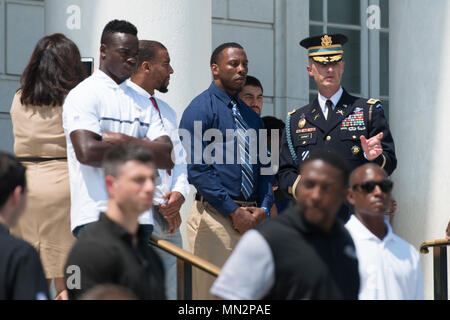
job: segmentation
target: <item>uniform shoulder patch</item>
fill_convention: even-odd
[[[367,103],[373,105],[378,104],[376,103],[381,103],[381,102],[380,100],[371,98],[372,99],[367,100]]]
[[[298,110],[294,109],[292,111],[287,114],[290,115],[294,114],[294,113]]]

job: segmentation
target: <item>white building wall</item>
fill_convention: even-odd
[[[395,140],[398,165],[393,177],[395,185],[395,196],[398,202],[398,211],[393,220],[394,231],[418,248],[425,241],[444,238],[445,229],[450,219],[450,171],[449,167],[450,151],[450,134],[449,129],[450,109],[448,103],[450,83],[450,23],[447,19],[450,15],[450,2],[446,0],[397,0],[389,2],[390,18],[390,59],[390,123]],[[433,299],[433,283],[432,254],[430,249],[430,254],[421,255],[424,277],[425,299]]]

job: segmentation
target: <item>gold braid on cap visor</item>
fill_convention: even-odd
[[[342,55],[336,55],[334,56],[316,56],[312,57],[313,60],[317,62],[337,62],[341,60],[342,59]]]

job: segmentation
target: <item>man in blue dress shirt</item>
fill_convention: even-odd
[[[243,233],[266,220],[273,201],[272,187],[270,181],[271,170],[267,170],[261,161],[267,153],[265,148],[266,142],[262,141],[260,151],[258,139],[259,130],[265,128],[259,116],[237,96],[244,85],[248,69],[248,61],[244,49],[238,43],[224,43],[215,49],[211,57],[210,65],[213,77],[213,81],[209,88],[196,97],[184,111],[180,124],[180,135],[188,155],[188,180],[197,190],[194,205],[187,219],[187,234],[191,251],[196,255],[220,267],[225,263]],[[193,299],[212,299],[209,289],[214,281],[212,276],[195,268],[193,268]]]

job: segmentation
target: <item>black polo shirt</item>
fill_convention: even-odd
[[[359,279],[358,262],[354,244],[352,238],[340,220],[336,219],[330,232],[325,233],[305,220],[303,215],[295,207],[291,207],[286,213],[264,224],[257,228],[269,245],[273,256],[275,276],[275,282],[266,298],[271,299],[357,299],[359,290]]]
[[[121,226],[110,219],[102,212],[99,220],[85,229],[69,254],[64,270],[74,270],[72,266],[78,266],[80,271],[80,289],[76,288],[77,282],[75,276],[76,272],[65,273],[65,277],[74,288],[68,288],[70,299],[77,299],[87,291],[97,285],[109,283],[118,285],[128,288],[140,299],[165,299],[164,270],[162,263],[159,257],[146,241],[145,233],[140,226],[138,230],[138,243],[136,248],[132,246],[132,235]]]
[[[29,243],[10,235],[8,230],[0,223],[0,300],[33,300],[48,299],[49,296],[47,284],[39,256],[35,249]]]

